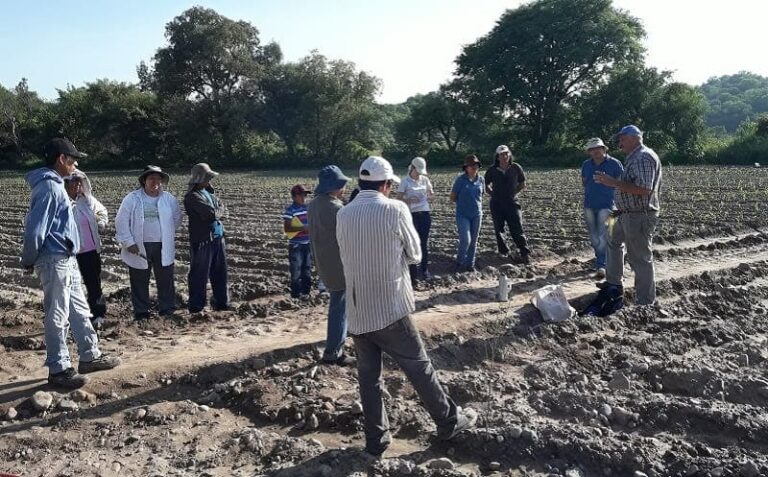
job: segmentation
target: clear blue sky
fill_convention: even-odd
[[[56,89],[80,85],[100,78],[136,82],[136,67],[141,60],[149,61],[157,48],[165,44],[164,25],[188,7],[200,4],[231,18],[249,21],[260,30],[262,42],[279,42],[286,61],[299,59],[314,49],[331,58],[348,60],[384,80],[379,102],[399,102],[414,94],[430,92],[448,79],[454,68],[453,62],[463,46],[488,32],[505,9],[521,5],[519,0],[227,0],[193,2],[177,0],[134,1],[96,0],[29,0],[4,2],[0,28],[0,84],[9,88],[26,76],[32,89],[49,99],[57,97]],[[768,15],[768,0],[614,0],[614,4],[640,18],[647,29],[648,65],[674,71],[677,80],[699,85],[710,77],[746,70],[768,76],[768,55],[764,53],[764,22]]]

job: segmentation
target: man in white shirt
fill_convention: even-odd
[[[346,285],[346,306],[349,334],[353,336],[357,354],[358,377],[365,422],[366,452],[377,457],[382,455],[391,441],[388,421],[382,397],[382,351],[391,356],[402,368],[436,424],[439,438],[446,440],[473,426],[477,418],[477,413],[470,409],[462,410],[443,390],[410,315],[415,309],[415,301],[407,265],[419,263],[421,259],[420,241],[413,224],[408,206],[404,202],[387,198],[394,184],[399,183],[399,178],[394,175],[392,167],[384,158],[371,156],[360,165],[359,178],[360,192],[354,201],[341,209],[337,216],[337,237]]]

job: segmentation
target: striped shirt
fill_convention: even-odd
[[[307,226],[308,220],[307,208],[306,204],[298,204],[294,202],[284,210],[282,217],[285,220],[291,221],[291,225],[295,227]],[[289,243],[294,244],[310,244],[309,230],[305,229],[297,232],[287,232],[286,234],[289,239]]]
[[[651,191],[651,195],[645,196],[632,194],[616,189],[615,194],[615,201],[616,209],[621,211],[638,212],[652,210],[658,211],[660,207],[659,196],[659,191],[662,175],[661,163],[656,153],[651,149],[642,144],[627,156],[625,160],[624,170],[620,177],[621,181],[630,183]]]
[[[408,206],[401,201],[390,199],[377,191],[362,190],[355,200],[342,208],[337,215],[336,232],[346,285],[346,310],[349,334],[357,335],[380,330],[401,319],[415,310],[415,303],[408,265],[421,263],[420,239],[414,227]]]

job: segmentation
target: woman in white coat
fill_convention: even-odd
[[[100,256],[101,248],[101,234],[105,231],[108,221],[108,213],[104,205],[93,196],[90,182],[86,174],[79,170],[75,170],[71,175],[64,178],[65,188],[69,197],[73,202],[74,214],[78,227],[80,239],[80,247],[76,257],[81,275],[87,291],[87,300],[92,316],[91,321],[94,329],[98,330],[102,329],[107,308],[102,289],[101,278],[102,261]]]
[[[139,177],[140,187],[127,195],[122,202],[115,219],[116,237],[121,247],[121,258],[129,267],[132,302],[136,321],[150,317],[149,283],[151,271],[154,271],[158,297],[158,311],[161,316],[168,316],[176,310],[174,278],[175,244],[175,233],[181,222],[181,211],[177,199],[169,193],[162,190],[164,184],[168,183],[170,177],[157,166],[147,166]]]

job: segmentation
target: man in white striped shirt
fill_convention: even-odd
[[[384,158],[371,156],[361,164],[359,175],[360,192],[354,200],[338,212],[336,233],[346,284],[346,308],[349,334],[353,337],[357,353],[358,377],[365,422],[366,452],[375,456],[381,456],[391,441],[388,421],[382,397],[382,351],[391,356],[402,368],[436,424],[439,438],[448,440],[474,424],[478,415],[471,409],[462,410],[443,390],[410,315],[416,309],[408,265],[420,263],[421,257],[420,243],[407,204],[387,197],[394,183],[399,183],[399,178],[394,175],[392,167]]]

